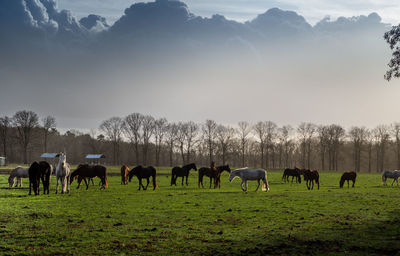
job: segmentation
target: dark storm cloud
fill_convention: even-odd
[[[285,11],[273,8],[245,23],[230,20],[219,14],[206,18],[192,13],[186,4],[178,1],[158,0],[154,2],[133,4],[125,10],[124,15],[111,26],[100,16],[90,15],[78,21],[70,11],[58,9],[54,0],[0,0],[0,85],[7,93],[0,93],[0,109],[11,114],[22,107],[44,112],[49,109],[60,119],[60,125],[66,127],[97,127],[93,120],[99,121],[113,115],[123,115],[136,111],[174,119],[192,119],[193,113],[202,113],[195,117],[221,119],[225,121],[238,119],[242,120],[262,118],[265,103],[271,109],[280,104],[279,99],[285,99],[291,95],[306,94],[309,87],[318,84],[320,90],[346,84],[343,77],[351,77],[366,65],[367,75],[374,74],[374,78],[356,82],[360,84],[374,80],[377,74],[375,62],[382,66],[384,43],[381,37],[386,27],[377,14],[333,20],[324,19],[313,27],[303,17],[292,11]],[[253,107],[240,109],[237,104],[232,112],[230,101],[239,102],[243,99],[255,98]],[[350,42],[331,44],[329,36],[334,37],[338,32]],[[355,31],[368,31],[373,34],[366,37],[357,37]],[[348,65],[350,59],[356,68],[350,72]],[[279,121],[280,115],[273,112],[271,118]],[[73,120],[75,116],[75,123],[64,124],[62,120]],[[225,101],[221,105],[221,95],[227,95]],[[303,114],[298,116],[300,122],[306,119]],[[308,105],[299,105],[298,109],[304,108]],[[188,112],[187,116],[182,113],[183,109]]]

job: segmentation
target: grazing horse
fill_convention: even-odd
[[[184,184],[184,179],[186,176],[186,185],[188,185],[188,178],[190,170],[193,169],[196,171],[197,171],[197,167],[196,167],[195,163],[191,163],[182,167],[174,167],[171,172],[171,186],[174,185],[176,186],[176,181],[178,177],[182,177],[182,187]]]
[[[128,176],[129,178],[129,182],[131,182],[132,177],[135,176],[138,178],[139,182],[139,191],[142,187],[144,191],[145,190],[146,190],[149,184],[149,178],[152,177],[153,185],[153,190],[155,190],[158,186],[156,182],[156,170],[154,167],[150,166],[146,167],[146,168],[140,165],[135,167],[129,172]],[[143,186],[142,181],[143,178],[147,179],[147,183],[146,187]]]
[[[345,172],[341,177],[339,185],[340,185],[340,189],[341,187],[342,189],[345,182],[346,181],[347,181],[348,187],[349,189],[349,181],[351,180],[353,183],[352,187],[354,187],[356,180],[357,175],[356,172]]]
[[[306,181],[306,185],[308,189],[308,190],[313,189],[314,185],[314,181],[318,186],[318,190],[320,185],[319,180],[319,175],[318,171],[314,170],[312,171],[308,169],[307,169],[302,171],[304,171],[304,180]]]
[[[127,165],[123,165],[121,168],[121,184],[126,185],[128,184],[128,178],[127,176],[130,170],[130,169]]]
[[[215,180],[215,187],[216,187],[220,188],[221,182],[221,176],[223,171],[228,171],[226,172],[231,173],[231,169],[230,169],[229,165],[224,165],[222,166],[218,166],[217,169],[217,178]]]
[[[70,177],[71,173],[70,170],[70,166],[66,161],[66,156],[64,153],[60,153],[59,156],[59,160],[58,164],[56,168],[56,178],[57,182],[56,187],[56,193],[57,195],[58,191],[59,182],[61,182],[61,192],[62,194],[66,192],[66,190],[69,194],[70,188]]]
[[[77,169],[73,172],[72,173],[70,179],[72,184],[73,180],[77,177],[81,177],[78,180],[78,184],[77,189],[78,189],[81,183],[82,179],[83,179],[86,185],[86,189],[90,188],[89,187],[89,182],[85,179],[87,178],[92,179],[90,178],[98,177],[100,178],[102,186],[100,189],[104,189],[108,187],[107,174],[106,167],[100,165],[96,165],[92,166],[87,164],[80,164]]]
[[[296,167],[293,169],[288,169],[290,168],[285,169],[283,174],[282,179],[285,183],[288,182],[289,182],[289,176],[293,176],[292,177],[291,183],[293,183],[293,179],[296,178],[296,183],[301,183],[301,178],[300,169]]]
[[[211,185],[214,178],[214,188],[217,188],[215,187],[220,186],[220,177],[222,173],[224,170],[230,173],[231,171],[228,165],[216,167],[214,162],[212,162],[210,168],[204,167],[200,168],[198,172],[198,186],[200,189],[200,184],[204,189],[203,180],[203,176],[206,176],[210,178],[210,184],[209,188],[211,188]]]
[[[258,181],[258,185],[256,190],[254,191],[257,191],[260,185],[260,181],[264,182],[263,183],[262,188],[263,191],[269,191],[269,187],[267,179],[267,174],[266,170],[262,169],[257,169],[253,170],[249,169],[246,167],[247,168],[243,168],[234,170],[230,173],[229,179],[230,183],[236,177],[240,177],[242,181],[241,182],[241,187],[244,192],[247,192],[247,181],[250,180],[256,180]],[[243,188],[243,184],[245,184],[245,188]]]
[[[22,187],[22,178],[29,178],[29,168],[23,168],[19,166],[12,170],[8,179],[9,187],[11,188],[13,187],[15,178],[16,178],[16,187]]]
[[[393,185],[396,180],[397,186],[398,184],[398,179],[400,176],[400,172],[399,170],[389,171],[387,170],[382,172],[382,181],[383,185],[386,185],[386,182],[387,178],[392,178],[393,180],[392,185],[393,187]]]

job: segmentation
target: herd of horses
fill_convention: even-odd
[[[65,193],[70,191],[70,185],[76,178],[79,188],[83,180],[88,190],[90,182],[94,185],[93,178],[98,177],[100,180],[101,189],[108,188],[107,173],[107,168],[101,165],[96,165],[80,164],[75,171],[71,172],[70,167],[66,160],[66,155],[63,153],[58,154],[59,161],[55,169],[46,161],[34,162],[28,168],[16,167],[10,174],[8,181],[10,187],[22,187],[22,178],[29,178],[29,196],[32,192],[37,196],[39,193],[40,182],[43,182],[43,194],[49,194],[50,190],[50,178],[52,174],[56,174],[56,195],[58,192],[59,184],[61,184],[61,193]],[[170,186],[177,185],[177,180],[180,176],[182,186],[188,185],[188,179],[190,171],[193,170],[198,172],[198,187],[204,188],[203,181],[204,176],[209,177],[210,181],[209,187],[221,188],[221,176],[224,171],[228,172],[230,182],[238,176],[241,180],[241,189],[247,192],[247,180],[254,180],[258,182],[256,192],[262,183],[262,191],[268,191],[269,187],[267,179],[267,172],[263,169],[250,169],[246,167],[233,170],[228,165],[216,166],[213,161],[209,167],[202,167],[198,170],[195,163],[188,164],[181,167],[177,166],[172,168]],[[151,166],[145,167],[139,165],[131,169],[126,165],[121,166],[121,184],[127,185],[135,175],[139,182],[139,186],[138,190],[147,190],[150,183],[150,177],[152,180],[153,191],[158,187],[156,180],[157,172],[155,168]],[[302,180],[302,175],[308,190],[313,190],[315,184],[320,189],[320,177],[317,170],[303,169],[296,167],[292,169],[288,168],[284,170],[282,179],[285,183],[290,182],[289,178],[292,177],[291,183],[295,182],[300,184]],[[346,181],[349,188],[351,180],[354,188],[357,175],[355,172],[345,172],[341,177],[339,184],[341,189]],[[400,175],[400,171],[384,171],[382,174],[382,183],[385,184],[388,177],[393,179],[392,186],[396,180],[397,186]],[[147,181],[146,186],[142,182],[143,178]]]

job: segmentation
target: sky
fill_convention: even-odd
[[[201,123],[211,118],[218,123],[234,125],[241,121],[255,122],[269,120],[281,125],[291,124],[295,126],[305,121],[320,124],[339,124],[349,127],[354,125],[371,127],[400,121],[400,80],[385,81],[383,77],[392,53],[382,36],[390,27],[387,23],[397,23],[394,13],[398,12],[400,4],[393,4],[388,1],[278,1],[173,1],[161,0],[143,3],[121,0],[108,1],[104,0],[77,1],[73,0],[16,0],[10,1],[0,0],[0,38],[5,39],[0,41],[0,116],[7,115],[11,116],[18,110],[27,109],[35,111],[42,117],[49,115],[56,117],[59,129],[97,129],[103,121],[114,116],[124,117],[134,112],[151,115],[157,118],[166,117],[170,122],[191,121]]]
[[[326,16],[330,16],[335,19],[341,16],[347,17],[363,15],[366,15],[372,12],[378,12],[384,23],[396,24],[400,23],[400,2],[391,0],[354,0],[350,1],[344,0],[185,0],[184,2],[188,5],[191,10],[198,15],[209,17],[217,13],[223,15],[228,18],[242,22],[255,18],[258,14],[262,13],[271,8],[277,7],[283,9],[295,11],[305,17],[308,22],[313,25],[324,18]],[[77,17],[82,17],[92,13],[99,14],[107,18],[111,24],[117,20],[122,15],[124,10],[133,3],[141,1],[135,0],[87,0],[83,1],[79,0],[58,0],[59,8],[71,10]]]

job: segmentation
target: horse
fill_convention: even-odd
[[[269,191],[269,187],[267,179],[267,174],[266,170],[262,169],[257,169],[253,170],[246,167],[244,168],[234,170],[230,173],[229,180],[231,183],[234,178],[239,177],[241,178],[241,187],[244,192],[247,192],[247,181],[250,180],[256,180],[258,181],[258,185],[255,191],[259,190],[260,182],[261,181],[263,182],[262,189],[264,191]],[[243,183],[245,184],[245,188],[243,188]]]
[[[44,190],[44,194],[49,194],[49,187],[51,171],[51,167],[47,162],[43,161],[39,162],[39,163],[35,161],[31,165],[28,170],[29,178],[29,195],[32,195],[31,194],[32,187],[35,195],[39,195],[39,192],[40,180],[42,180]]]
[[[12,170],[8,179],[9,186],[11,189],[14,185],[14,181],[16,177],[16,187],[22,187],[22,178],[29,178],[29,168],[23,168],[20,166],[19,166]]]
[[[41,179],[43,184],[44,194],[49,194],[50,188],[49,190],[51,175],[53,168],[49,163],[45,161],[40,161],[42,162],[39,162],[41,174]]]
[[[386,185],[386,182],[387,178],[392,178],[393,180],[392,185],[392,187],[395,181],[396,181],[398,187],[398,179],[400,176],[400,171],[398,170],[391,171],[387,170],[382,172],[382,181],[383,185]]]
[[[231,169],[230,169],[229,165],[224,165],[222,166],[218,166],[217,169],[217,179],[215,181],[215,187],[216,187],[220,188],[221,180],[221,176],[223,171],[228,171],[226,172],[231,173]]]
[[[143,190],[147,190],[147,188],[149,184],[149,177],[152,177],[153,185],[153,190],[155,190],[158,186],[156,182],[156,170],[154,167],[150,166],[146,167],[146,168],[140,165],[135,167],[128,173],[129,181],[130,183],[133,176],[135,176],[138,178],[139,182],[139,190],[140,190],[142,186]],[[143,186],[142,181],[143,178],[147,179],[147,183],[146,187]]]
[[[209,188],[211,188],[211,185],[214,178],[214,187],[215,189],[218,185],[220,188],[220,177],[222,173],[224,170],[230,173],[231,171],[229,165],[224,165],[226,166],[219,166],[214,168],[204,167],[200,168],[198,172],[198,186],[200,189],[200,184],[204,189],[203,180],[203,176],[206,176],[210,178],[210,184]]]
[[[106,167],[99,165],[89,166],[91,165],[85,164],[80,164],[77,169],[73,172],[72,173],[70,177],[71,183],[73,182],[73,181],[77,176],[82,178],[78,180],[78,184],[77,189],[78,189],[81,183],[82,179],[84,180],[86,185],[86,189],[90,188],[89,187],[89,182],[87,182],[86,178],[90,178],[99,177],[101,181],[102,187],[99,189],[104,189],[108,187],[108,185]]]
[[[356,180],[357,175],[356,172],[345,172],[341,177],[339,185],[340,185],[340,189],[341,187],[342,189],[345,182],[346,181],[347,181],[348,187],[349,189],[349,181],[351,180],[353,183],[352,187],[354,187]]]
[[[190,170],[193,169],[196,171],[197,171],[197,167],[196,167],[195,163],[191,163],[181,167],[174,167],[171,172],[171,186],[174,185],[176,186],[176,181],[178,177],[182,177],[182,187],[184,184],[184,179],[186,176],[186,185],[188,185],[188,178]]]
[[[59,182],[61,182],[61,187],[62,185],[61,192],[62,194],[67,191],[69,194],[70,188],[70,174],[71,176],[70,166],[66,161],[66,156],[63,152],[58,155],[59,156],[59,160],[58,164],[56,168],[56,178],[57,182],[56,187],[56,193],[57,195],[58,191]]]
[[[32,188],[35,195],[39,195],[39,189],[41,172],[39,163],[35,161],[30,166],[28,171],[29,175],[29,195],[31,195],[31,192]]]
[[[128,166],[127,165],[123,165],[121,168],[121,185],[124,184],[122,185],[127,185],[128,183],[128,181],[127,176],[130,170]]]
[[[289,176],[293,176],[292,177],[291,183],[293,183],[293,179],[296,178],[296,183],[301,183],[301,178],[300,169],[296,167],[293,169],[288,169],[290,168],[285,169],[283,174],[282,179],[285,183],[288,182],[289,182]]]
[[[313,189],[314,185],[314,181],[318,186],[318,190],[320,185],[319,182],[319,175],[318,171],[314,170],[312,171],[308,169],[307,169],[302,171],[304,171],[303,177],[304,175],[304,180],[306,181],[306,185],[308,189],[308,190]]]

